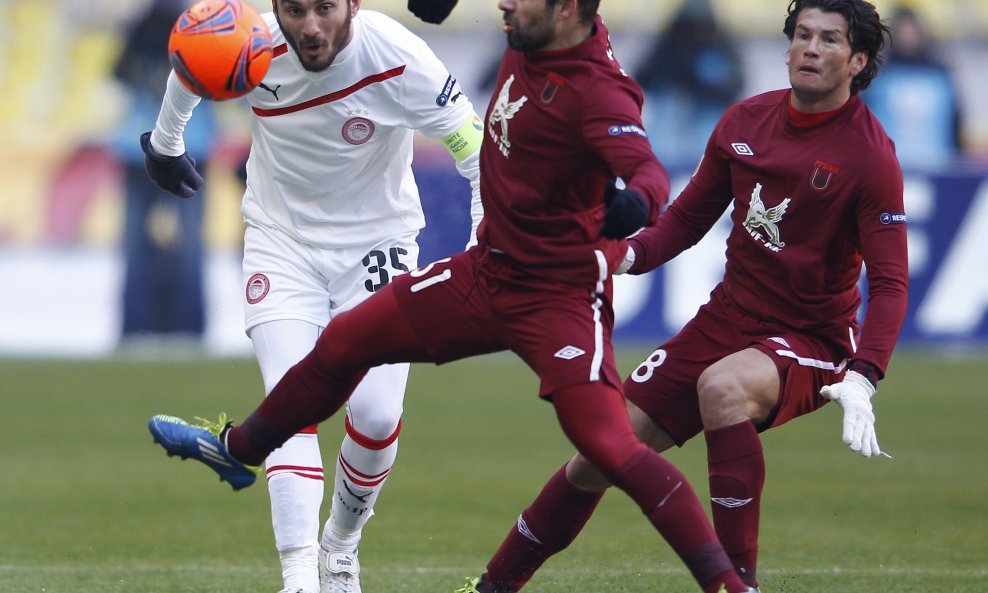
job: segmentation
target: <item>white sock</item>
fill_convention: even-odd
[[[314,593],[319,591],[318,565],[318,532],[320,520],[319,514],[324,490],[323,467],[316,434],[300,434],[294,436],[269,456],[266,462],[272,521],[276,546],[281,560],[283,580],[286,588],[301,588]]]
[[[325,526],[322,543],[328,549],[351,551],[356,550],[364,525],[374,513],[373,509],[396,457],[397,451],[397,439],[379,450],[361,446],[348,434],[344,439],[337,461],[333,498],[330,517]]]

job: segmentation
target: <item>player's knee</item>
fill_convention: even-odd
[[[745,417],[747,408],[747,403],[743,386],[737,377],[733,373],[718,372],[710,368],[700,376],[697,386],[700,410],[705,427],[712,428],[734,418]]]
[[[400,418],[390,414],[380,413],[362,413],[358,415],[351,415],[351,421],[347,429],[353,438],[359,442],[368,442],[381,443],[393,441],[400,431]]]
[[[599,470],[582,455],[576,454],[567,465],[566,470],[566,477],[573,485],[582,490],[593,491],[600,491],[606,489],[612,485],[605,475]]]

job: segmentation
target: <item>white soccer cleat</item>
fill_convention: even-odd
[[[320,547],[319,560],[320,593],[361,593],[359,574],[360,568],[356,551],[352,552],[332,551]]]

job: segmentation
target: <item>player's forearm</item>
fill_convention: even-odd
[[[456,162],[457,169],[460,174],[469,181],[471,192],[470,214],[471,216],[471,228],[467,246],[468,248],[477,243],[477,229],[483,217],[483,207],[480,194],[480,180],[479,149],[472,154],[468,156],[461,161]]]
[[[867,311],[862,330],[859,347],[853,358],[854,361],[865,362],[875,366],[878,372],[877,378],[881,379],[884,375],[906,313],[907,306],[906,283],[891,281],[885,283],[881,282],[873,283],[869,280],[869,295]]]
[[[627,188],[636,191],[644,199],[650,208],[649,225],[655,224],[662,209],[668,201],[670,188],[670,182],[668,174],[664,167],[649,153],[647,158],[636,164],[632,170],[634,174],[628,175],[620,175],[625,182]]]
[[[686,227],[674,213],[667,211],[661,215],[655,225],[647,228],[629,239],[629,245],[635,253],[634,263],[628,271],[632,274],[642,274],[650,271],[672,259],[677,255],[696,243]]]
[[[156,124],[151,136],[151,145],[158,154],[169,156],[178,156],[186,152],[183,136],[186,126],[201,98],[187,90],[178,79],[173,71],[169,76],[166,90]]]

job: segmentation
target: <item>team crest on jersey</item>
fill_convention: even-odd
[[[821,191],[825,190],[839,171],[839,167],[817,160],[814,164],[814,168],[810,177],[810,185],[814,190]]]
[[[749,209],[743,224],[749,234],[766,248],[774,252],[779,252],[785,245],[780,236],[779,224],[783,219],[791,199],[787,197],[779,204],[773,207],[767,208],[760,195],[763,186],[757,182],[750,199]]]
[[[342,135],[345,141],[352,145],[361,145],[367,142],[373,135],[375,131],[375,126],[373,122],[362,115],[356,115],[347,120],[342,127]],[[363,115],[367,113],[360,110]],[[348,111],[348,114],[355,113]]]
[[[527,101],[527,96],[523,96],[513,102],[509,100],[511,84],[515,81],[513,73],[507,78],[498,95],[488,120],[488,133],[502,154],[507,158],[510,153],[511,143],[509,139],[509,122]]]
[[[265,298],[270,289],[270,282],[266,275],[259,273],[255,273],[248,280],[246,286],[246,298],[248,303],[252,305],[258,303]]]
[[[565,85],[565,79],[556,73],[550,72],[547,76],[547,81],[540,98],[543,103],[547,104],[552,102],[560,88]]]

